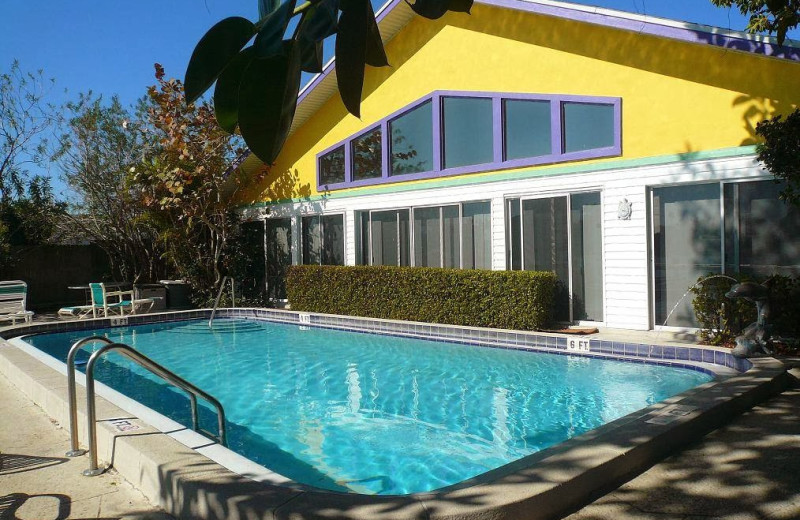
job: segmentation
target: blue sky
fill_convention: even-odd
[[[43,70],[46,76],[56,79],[56,87],[51,93],[53,102],[60,103],[78,93],[90,90],[108,97],[118,93],[124,105],[131,104],[144,95],[147,86],[155,83],[153,64],[157,61],[164,66],[169,77],[182,78],[194,45],[211,26],[224,17],[238,15],[255,20],[257,16],[257,0],[139,0],[133,3],[110,0],[2,0],[0,7],[0,71],[7,71],[13,59],[18,59],[23,70]],[[581,3],[739,30],[746,28],[747,20],[736,11],[716,8],[707,0],[592,0]]]

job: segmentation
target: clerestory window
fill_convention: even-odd
[[[393,182],[440,177],[621,155],[621,98],[560,95],[459,92],[435,92],[372,125],[366,130],[332,146],[317,155],[317,186],[322,191]]]

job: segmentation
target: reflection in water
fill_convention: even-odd
[[[708,380],[704,374],[664,367],[494,349],[313,328],[301,331],[299,327],[254,320],[221,320],[213,333],[203,321],[155,324],[135,328],[114,328],[114,339],[129,344],[215,396],[225,406],[230,447],[274,471],[302,483],[339,491],[398,494],[430,490],[453,484],[516,460]],[[186,397],[113,353],[98,368],[99,379],[184,424],[190,424]],[[69,346],[86,332],[34,336],[30,342],[64,360]],[[204,406],[201,411],[201,425],[213,429],[214,413]],[[236,329],[226,337],[223,348],[217,345],[222,329]]]

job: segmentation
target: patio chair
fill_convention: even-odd
[[[89,283],[90,291],[92,302],[92,311],[93,317],[97,318],[99,311],[102,311],[102,317],[108,317],[110,312],[113,316],[114,312],[124,317],[126,307],[131,314],[133,310],[132,300],[133,298],[133,291],[107,291],[104,283]],[[128,300],[123,299],[124,296],[130,296]]]
[[[31,322],[34,312],[26,310],[27,285],[26,282],[19,280],[11,280],[9,281],[0,281],[0,322],[11,321],[12,326],[19,320],[26,322]]]

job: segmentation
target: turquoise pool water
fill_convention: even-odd
[[[216,397],[226,409],[229,448],[295,481],[331,490],[375,494],[403,494],[432,490],[459,482],[538,451],[712,379],[708,374],[679,368],[571,356],[496,349],[283,324],[251,319],[218,319],[210,331],[206,321],[197,320],[98,330],[94,332],[130,345]],[[97,379],[183,424],[191,424],[186,396],[113,352],[97,365]],[[85,331],[25,337],[26,342],[63,361],[72,342],[91,334]],[[210,407],[201,409],[201,426],[215,432],[215,417]]]

